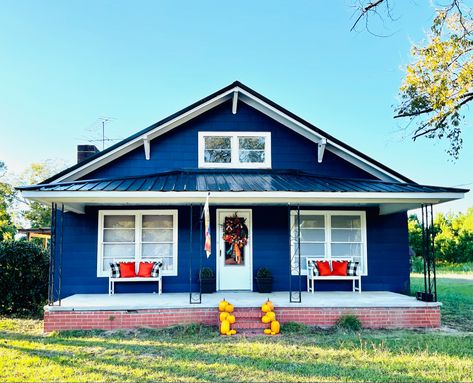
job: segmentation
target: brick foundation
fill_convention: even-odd
[[[218,310],[214,308],[182,308],[180,309],[163,309],[126,311],[46,311],[44,317],[44,331],[49,332],[59,330],[92,329],[102,329],[106,330],[119,329],[126,329],[143,327],[160,328],[179,324],[198,323],[213,325],[218,324]],[[333,326],[341,315],[348,314],[356,315],[361,321],[364,328],[435,328],[440,327],[440,308],[436,306],[413,308],[316,308],[312,307],[298,308],[275,308],[277,319],[282,323],[292,321],[314,326],[327,327]],[[240,328],[260,328],[261,324],[256,324],[261,316],[260,308],[235,308],[235,316]]]

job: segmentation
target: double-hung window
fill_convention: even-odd
[[[99,210],[98,238],[97,276],[104,277],[109,275],[110,263],[117,259],[133,261],[159,259],[163,259],[163,275],[177,275],[177,243],[178,233],[177,210],[144,210],[140,211],[118,210]]]
[[[301,267],[301,274],[307,275],[307,258],[324,258],[328,259],[347,258],[351,258],[360,264],[361,275],[367,275],[366,227],[366,216],[364,211],[310,211],[304,210],[300,212],[300,242],[298,232],[298,217],[296,211],[291,211],[291,236],[290,240],[291,252],[291,267],[293,275],[297,275],[299,266],[298,257],[299,246],[300,244]]]
[[[271,168],[271,132],[199,132],[199,168]]]

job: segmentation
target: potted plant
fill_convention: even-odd
[[[271,293],[272,291],[272,283],[273,281],[272,274],[268,268],[262,267],[257,270],[256,277],[258,292],[263,293]]]
[[[215,274],[213,270],[207,267],[203,267],[200,271],[199,277],[201,282],[201,292],[207,294],[215,292],[215,288],[216,284]]]

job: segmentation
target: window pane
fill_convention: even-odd
[[[301,229],[301,241],[315,241],[324,242],[325,240],[325,230],[323,229]]]
[[[134,242],[135,238],[135,230],[133,229],[104,229],[104,239],[103,237],[104,242]]]
[[[361,229],[332,229],[331,231],[331,235],[332,241],[337,242],[361,242]]]
[[[104,227],[107,228],[134,228],[135,226],[135,218],[134,216],[126,215],[105,215],[104,218]]]
[[[245,163],[264,163],[265,159],[265,153],[264,151],[256,150],[240,150],[239,154],[239,158],[240,162]]]
[[[336,215],[331,217],[331,226],[334,228],[361,228],[361,217],[359,216],[347,215],[346,216],[340,215]]]
[[[142,241],[147,242],[172,242],[173,240],[173,230],[171,229],[143,229],[142,236]]]
[[[110,261],[114,259],[134,259],[135,253],[135,246],[132,244],[104,244],[104,251],[103,249],[104,258],[106,258]]]
[[[205,137],[205,148],[206,150],[213,149],[231,149],[231,137],[219,136],[209,136]]]
[[[231,161],[231,150],[215,150],[211,149],[213,150],[205,150],[204,153],[204,161],[208,163],[230,163]]]
[[[143,228],[173,228],[173,216],[171,215],[144,215],[143,218]]]
[[[301,255],[315,257],[322,256],[322,258],[325,254],[325,245],[323,244],[301,243]],[[294,243],[294,248],[297,255],[297,242]]]
[[[143,244],[142,247],[142,258],[157,258],[172,257],[173,253],[173,245],[171,244]]]
[[[299,266],[298,261],[299,263],[298,259],[297,254],[292,260],[292,274],[298,274],[298,268]],[[307,266],[307,256],[302,256],[301,254],[301,274],[304,272],[306,272]]]
[[[241,149],[256,150],[263,150],[264,152],[265,146],[265,137],[260,136],[258,137],[239,137],[239,147],[241,151]]]
[[[342,244],[333,243],[331,247],[332,247],[332,256],[333,258],[340,257],[360,257],[361,255],[361,244],[346,244],[342,243]]]
[[[172,271],[173,269],[174,264],[173,263],[174,259],[171,257],[167,258],[162,258],[163,262],[163,270],[165,270]]]
[[[325,221],[324,223],[325,217],[322,215],[301,215],[301,228],[322,228],[322,230],[325,226]],[[295,216],[295,223],[297,227],[297,216]]]

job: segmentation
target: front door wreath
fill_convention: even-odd
[[[223,230],[223,240],[230,245],[226,255],[231,255],[234,259],[236,264],[241,264],[242,260],[241,251],[248,243],[248,228],[245,223],[246,219],[242,217],[238,217],[236,213],[231,217],[225,217],[224,225]]]

